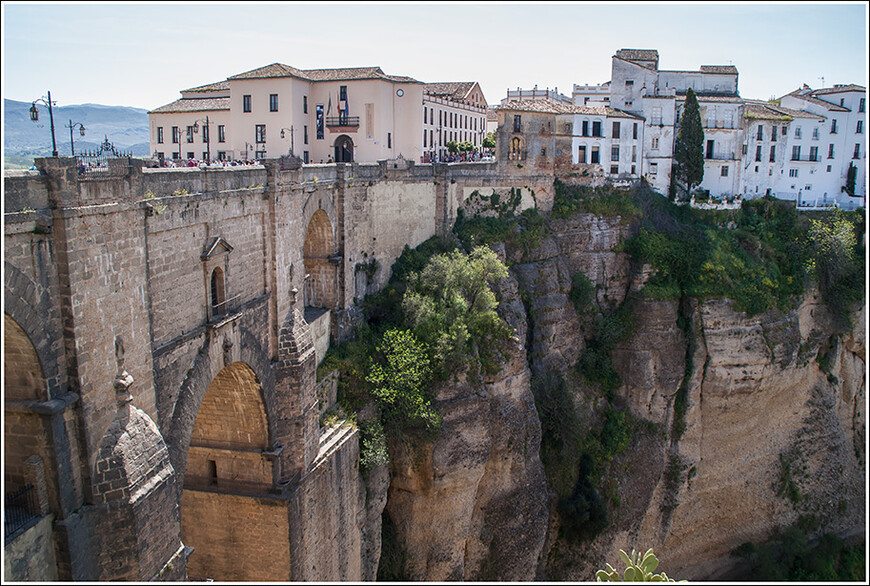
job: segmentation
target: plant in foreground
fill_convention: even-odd
[[[626,566],[622,576],[607,562],[605,570],[599,570],[596,574],[596,581],[657,582],[675,582],[663,572],[656,574],[651,573],[658,567],[659,561],[652,549],[648,549],[643,555],[633,549],[630,556],[623,550],[618,551]]]

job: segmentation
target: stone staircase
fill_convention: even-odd
[[[356,431],[356,427],[348,422],[343,421],[333,425],[329,426],[322,430],[319,440],[319,450],[315,462],[315,466],[326,459],[347,439]]]

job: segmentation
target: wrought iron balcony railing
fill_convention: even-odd
[[[359,127],[359,116],[340,116],[336,117],[325,117],[325,123],[327,127]]]

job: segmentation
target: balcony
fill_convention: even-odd
[[[738,160],[734,152],[727,153],[725,152],[715,152],[710,155],[709,152],[705,158],[707,160],[716,160],[723,161],[734,160]]]
[[[336,117],[325,117],[325,125],[328,127],[359,127],[359,116],[340,116]]]
[[[816,155],[816,156],[811,155],[797,156],[792,155],[789,161],[796,162],[820,162],[820,157]]]

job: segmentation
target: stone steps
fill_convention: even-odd
[[[345,425],[341,424],[330,427],[323,431],[320,436],[318,454],[315,461],[319,461],[326,458],[351,434],[356,430],[355,426],[351,425]]]

